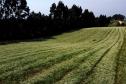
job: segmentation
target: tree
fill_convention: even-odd
[[[26,0],[1,0],[0,3],[0,11],[1,15],[0,13],[1,18],[5,19],[14,18],[12,17],[16,18],[20,18],[19,19],[23,18],[23,19],[27,17],[28,17],[30,9],[29,8],[27,5],[27,4]]]
[[[4,8],[3,7],[4,3],[3,5],[4,1],[5,0],[0,0],[0,19],[4,18],[3,17],[4,9],[3,11]]]
[[[71,9],[73,16],[80,17],[82,13],[82,8],[75,5],[73,5]]]
[[[96,20],[95,16],[93,12],[90,12],[89,15],[90,26],[88,27],[92,27],[96,26]]]
[[[27,4],[26,0],[20,0],[20,4],[19,2],[17,3],[21,5],[18,6],[18,11],[16,12],[17,14],[17,18],[27,18],[29,14],[30,9],[29,8],[27,5]]]
[[[56,9],[55,14],[55,18],[58,19],[63,19],[64,15],[63,17],[64,14],[65,6],[63,2],[61,1],[59,1],[59,2]]]
[[[51,19],[54,19],[55,17],[56,5],[54,2],[50,8],[50,13]]]
[[[80,24],[80,20],[82,12],[82,8],[78,6],[75,5],[75,4],[67,11],[69,12],[68,17],[69,28],[71,29],[71,28],[75,29],[73,28],[78,28]]]
[[[46,37],[55,35],[60,34],[67,31],[76,30],[82,28],[92,27],[97,26],[108,26],[108,25],[110,22],[111,18],[104,16],[106,15],[101,15],[100,17],[96,18],[93,12],[91,12],[87,9],[83,12],[82,8],[80,6],[74,5],[70,8],[69,8],[61,1],[60,0],[57,6],[54,2],[50,8],[50,15],[48,16],[44,15],[44,14],[32,12],[29,14],[30,9],[29,8],[27,5],[27,4],[26,0],[0,0],[0,26],[2,26],[0,29],[0,40],[6,40],[25,39],[42,37]]]
[[[91,27],[97,25],[95,24],[96,20],[95,16],[93,12],[89,12],[89,10],[88,9],[84,9],[86,10],[82,13],[82,17],[81,17],[83,24],[81,24],[85,27]]]
[[[109,22],[110,24],[111,17],[107,17],[106,15],[100,15],[98,19],[98,25],[104,27],[104,26],[108,26]]]
[[[122,20],[122,22],[125,18],[125,16],[120,14],[116,14],[112,16],[112,19],[117,20]]]

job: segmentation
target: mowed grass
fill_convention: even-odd
[[[61,35],[55,36],[45,41],[22,42],[18,43],[4,45],[0,45],[0,84],[126,84],[126,28],[124,27],[104,27],[102,28],[91,28],[83,29],[73,32],[69,33],[65,33]]]

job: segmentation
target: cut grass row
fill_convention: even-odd
[[[115,82],[114,84],[126,84],[126,29],[122,32],[124,32],[124,41],[118,55],[117,61],[116,74],[115,79],[116,77]]]
[[[53,84],[51,83],[60,84],[78,84],[82,83],[95,84],[101,84],[106,80],[107,80],[106,84],[110,84],[113,83],[115,76],[116,72],[116,61],[118,52],[123,42],[124,30],[123,28],[93,28],[91,29],[84,29],[70,33],[66,33],[58,36],[55,36],[54,39],[50,39],[46,41],[40,42],[26,42],[14,44],[5,45],[1,45],[0,48],[0,83],[7,84],[18,84],[16,83],[25,84]],[[108,75],[107,71],[110,71],[110,75]],[[110,65],[107,64],[110,63]],[[108,78],[105,77],[108,76]],[[101,73],[98,72],[100,71]],[[111,81],[109,80],[112,79]]]
[[[73,58],[73,59],[77,59],[80,60],[80,61],[77,61],[77,64],[76,61],[72,61],[72,62],[67,61],[68,64],[64,63],[65,65],[64,67],[62,67],[63,66],[63,64],[61,64],[62,66],[60,66],[60,64],[58,64],[59,65],[59,68],[55,68],[54,67],[52,68],[53,70],[49,69],[49,72],[47,72],[47,70],[46,71],[47,73],[48,73],[48,75],[45,75],[44,73],[41,73],[41,74],[39,72],[40,76],[39,75],[36,75],[37,77],[35,77],[29,81],[32,82],[32,81],[34,82],[36,80],[37,81],[37,84],[40,82],[40,83],[47,83],[48,84],[48,83],[51,83],[54,82],[55,80],[57,81],[56,79],[61,78],[59,77],[60,74],[62,76],[63,75],[64,76],[64,75],[67,72],[67,69],[69,71],[70,70],[70,72],[72,67],[74,67],[73,69],[78,67],[76,67],[76,64],[77,66],[81,64],[82,63],[81,60],[83,61],[83,60],[88,60],[86,58],[89,58],[91,54],[94,54],[95,52],[97,52],[97,49],[101,50],[102,47],[100,46],[100,49],[99,49],[99,47],[97,46],[96,50],[94,50],[94,53],[92,49],[90,53],[88,53],[87,55],[86,54],[83,54],[81,56],[80,55],[78,57],[82,57],[81,60],[79,58]],[[57,73],[58,77],[55,78],[55,77],[53,77],[54,78],[50,77],[50,74],[52,74],[51,76],[55,76]],[[62,75],[60,73],[58,74],[58,72],[62,71],[62,73],[64,73],[64,74],[62,74]],[[48,77],[52,78],[50,81]],[[67,66],[69,64],[69,65],[72,65],[67,67]],[[56,70],[56,69],[61,69],[61,70]],[[44,77],[47,76],[47,78]],[[85,55],[87,56],[85,57]],[[62,68],[64,68],[64,69],[62,69]],[[64,70],[63,72],[62,70]],[[49,74],[49,72],[51,73]],[[42,80],[42,78],[44,79]],[[33,79],[35,79],[34,81]],[[56,73],[55,70],[56,70]],[[26,84],[28,84],[26,83]],[[101,53],[102,54],[102,53]],[[91,59],[92,59],[92,58]],[[75,66],[75,67],[74,67]],[[62,67],[62,68],[61,67]],[[50,71],[51,70],[51,71]],[[53,74],[52,74],[53,73]],[[44,76],[43,76],[44,75]],[[31,80],[32,80],[32,81]],[[69,83],[68,84],[69,84]]]
[[[115,80],[116,70],[116,66],[117,60],[116,60],[118,56],[118,53],[120,49],[123,42],[123,38],[124,36],[122,30],[119,30],[120,36],[119,34],[119,38],[116,43],[110,50],[103,58],[95,68],[93,69],[92,73],[90,73],[89,77],[86,78],[88,79],[86,79],[81,83],[86,84],[114,84]]]
[[[38,62],[36,64],[40,65],[38,63]],[[1,75],[2,77],[4,76],[2,75]],[[26,61],[25,59],[24,61]],[[61,58],[61,57],[60,56],[60,58]],[[40,61],[40,63],[41,63],[41,62]],[[3,68],[3,70],[4,70],[4,69]],[[6,71],[6,70],[5,69],[5,71]]]

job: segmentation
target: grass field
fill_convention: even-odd
[[[83,29],[73,32],[69,33],[65,33],[61,35],[52,37],[52,38],[45,41],[23,42],[11,44],[4,45],[0,45],[0,84],[126,84],[126,28],[122,27],[108,27],[104,28],[95,28]]]

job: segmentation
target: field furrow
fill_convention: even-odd
[[[92,72],[91,74],[90,72],[88,79],[85,80],[81,83],[86,84],[104,84],[102,83],[107,84],[114,84],[116,72],[115,73],[116,67],[116,63],[117,55],[120,49],[123,42],[123,35],[121,31],[119,29],[120,33],[119,37],[116,43],[104,57],[94,69]]]
[[[87,57],[86,57],[87,58],[87,57],[90,57],[91,54],[93,54],[92,52],[87,54]],[[101,49],[103,46],[99,46],[99,47],[98,46],[95,49],[98,49],[99,48]],[[84,57],[86,54],[84,54],[84,56],[81,56]],[[51,82],[51,80],[50,81],[48,80],[48,82]],[[75,64],[70,66],[74,66]],[[55,80],[55,79],[52,79],[52,80]],[[105,38],[104,40],[106,40]],[[95,50],[94,52],[96,52]],[[93,51],[93,50],[90,50]],[[66,65],[67,66],[67,64]],[[68,68],[66,67],[68,69]],[[109,36],[110,37],[110,36]],[[102,40],[103,41],[103,40]],[[101,43],[101,42],[100,43]],[[97,44],[98,45],[98,44]],[[81,63],[80,63],[81,64]],[[71,68],[71,67],[70,67]],[[49,70],[50,70],[50,69]],[[58,77],[59,78],[59,77]],[[31,80],[32,80],[32,79]],[[37,79],[36,79],[37,80]],[[45,81],[46,82],[46,81]]]
[[[126,61],[125,63],[126,57],[126,28],[122,27],[106,27],[100,28],[92,28],[82,29],[77,31],[65,33],[57,36],[55,36],[49,39],[44,41],[22,42],[4,45],[0,45],[0,84],[125,84],[126,82]]]
[[[124,35],[124,40],[120,50],[118,54],[117,63],[116,71],[115,82],[114,84],[125,84],[126,82],[126,29],[123,31]]]
[[[59,83],[64,84],[64,82],[68,84],[77,84],[81,83],[81,81],[87,77],[90,72],[91,74],[91,72],[101,60],[105,55],[108,51],[109,53],[109,51],[114,44],[113,44],[108,47],[104,46],[104,47],[103,51],[101,48],[101,51],[96,53],[95,55],[94,53],[91,59],[89,59],[80,66],[76,69],[78,70],[75,70],[64,77],[63,80],[59,81],[57,84]]]

